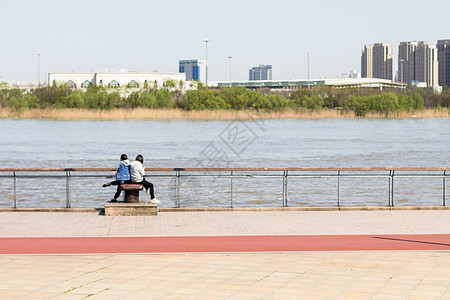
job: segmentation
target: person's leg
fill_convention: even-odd
[[[120,185],[117,185],[117,190],[114,196],[114,200],[117,200],[119,197],[121,193]]]
[[[128,183],[127,182],[119,181],[114,181],[109,183],[111,184],[109,185],[117,185],[117,189],[113,199],[111,200],[113,201],[117,201],[117,200],[120,196],[121,192],[120,185],[124,183]]]
[[[103,185],[103,187],[107,187],[113,185],[119,185],[120,183],[120,181],[113,181],[108,183],[107,183]]]
[[[154,188],[153,184],[149,182],[144,179],[142,182],[140,182],[144,187],[146,190],[150,190],[150,198],[153,199],[155,198],[154,193]]]

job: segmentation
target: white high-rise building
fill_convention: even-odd
[[[194,60],[180,60],[179,63],[179,72],[181,73],[185,73],[186,75],[186,80],[192,80],[202,82],[206,82],[206,60],[202,60],[196,59]]]

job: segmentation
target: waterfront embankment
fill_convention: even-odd
[[[289,109],[277,111],[235,110],[192,110],[188,111],[179,109],[148,109],[144,108],[103,110],[66,108],[62,109],[25,109],[17,110],[6,108],[0,108],[0,118],[7,119],[37,119],[60,120],[168,120],[175,119],[198,120],[223,120],[244,119],[277,119],[300,118],[362,118],[356,116],[355,111],[343,111],[336,109],[306,110],[297,110]],[[425,109],[421,111],[403,111],[390,114],[388,118],[431,118],[450,117],[450,112],[448,109]],[[378,113],[367,113],[363,118],[386,118],[386,115]]]

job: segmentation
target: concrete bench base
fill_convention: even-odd
[[[128,203],[139,203],[139,192],[143,190],[143,186],[140,184],[123,184],[119,186],[119,189],[125,191],[125,202]]]
[[[157,216],[157,205],[149,203],[106,203],[105,206],[105,216]]]

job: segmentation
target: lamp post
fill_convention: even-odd
[[[232,74],[231,76],[232,72],[232,56],[230,55],[228,56],[227,56],[229,60],[229,84],[231,88],[232,85]]]
[[[205,67],[206,83],[206,87],[208,87],[208,43],[212,40],[206,39],[202,41],[205,42],[206,54],[206,63]]]
[[[38,88],[40,88],[40,57],[42,54],[42,52],[38,52],[37,54],[36,52],[38,59]]]
[[[307,82],[308,90],[310,90],[310,81],[309,60],[310,53],[308,50],[307,55]]]
[[[262,64],[260,64],[259,67],[259,72],[260,70],[259,74],[260,72],[259,76],[260,84],[260,89],[262,86],[262,69],[264,65]]]

